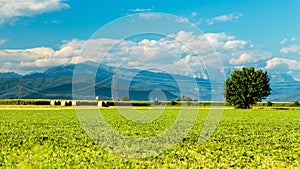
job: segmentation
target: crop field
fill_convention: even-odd
[[[141,158],[128,158],[120,156],[104,149],[98,144],[93,141],[86,133],[79,122],[74,108],[50,108],[45,106],[40,108],[34,107],[0,107],[0,168],[122,168],[300,168],[300,110],[247,110],[225,109],[221,120],[218,127],[210,138],[205,143],[199,143],[198,140],[203,125],[209,111],[208,109],[200,109],[195,123],[184,139],[173,147],[156,156]],[[111,108],[102,108],[101,113],[109,125],[121,134],[133,137],[147,137],[156,135],[166,129],[175,121],[178,114],[178,109],[170,107],[165,109],[158,119],[147,123],[138,123],[128,120],[118,113],[117,109]],[[152,110],[146,111],[150,108],[139,108],[139,112],[151,113]]]

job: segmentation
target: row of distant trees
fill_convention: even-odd
[[[258,102],[260,102],[271,94],[270,79],[267,72],[260,69],[256,70],[252,67],[248,68],[244,67],[240,70],[236,70],[231,73],[229,77],[225,80],[224,87],[224,96],[227,104],[233,106],[237,108],[248,109]],[[198,101],[191,99],[193,98],[186,96],[181,97],[183,98],[177,98],[176,101]],[[130,101],[130,96],[125,96],[121,99],[124,101]],[[294,104],[299,106],[299,102],[295,102]],[[271,101],[267,103],[272,104]]]

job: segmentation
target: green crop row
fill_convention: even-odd
[[[158,155],[145,158],[128,158],[113,153],[114,145],[121,140],[115,140],[108,149],[102,146],[89,137],[79,122],[75,110],[70,109],[48,110],[26,110],[18,109],[0,110],[0,168],[300,168],[300,134],[299,130],[300,118],[300,110],[285,110],[281,111],[269,110],[225,110],[218,127],[210,138],[204,143],[198,142],[201,130],[210,110],[199,110],[195,123],[186,136],[177,144]],[[116,131],[125,136],[136,138],[152,137],[164,132],[176,122],[178,115],[178,108],[161,109],[157,108],[139,108],[136,113],[142,116],[162,113],[159,117],[147,123],[135,122],[123,116],[133,111],[127,108],[121,109],[100,109],[104,120]],[[92,125],[97,128],[97,123]],[[125,143],[123,148],[128,148]],[[86,116],[90,115],[87,110]],[[118,111],[123,111],[121,115]]]

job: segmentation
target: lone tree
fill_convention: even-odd
[[[269,82],[270,80],[267,73],[260,70],[254,71],[256,70],[252,67],[248,68],[243,67],[242,70],[237,70],[233,71],[228,79],[226,79],[225,84],[225,91],[224,96],[228,104],[231,105],[235,106],[237,108],[248,109],[253,105],[256,103],[261,101],[271,94],[271,90]]]

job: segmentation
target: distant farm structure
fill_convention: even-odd
[[[105,107],[109,107],[109,102],[105,101],[100,101],[86,102],[74,100],[51,100],[50,102],[50,106],[92,106]]]
[[[68,100],[51,100],[50,103],[51,106],[75,106],[79,104],[79,101],[71,100],[72,101]]]

